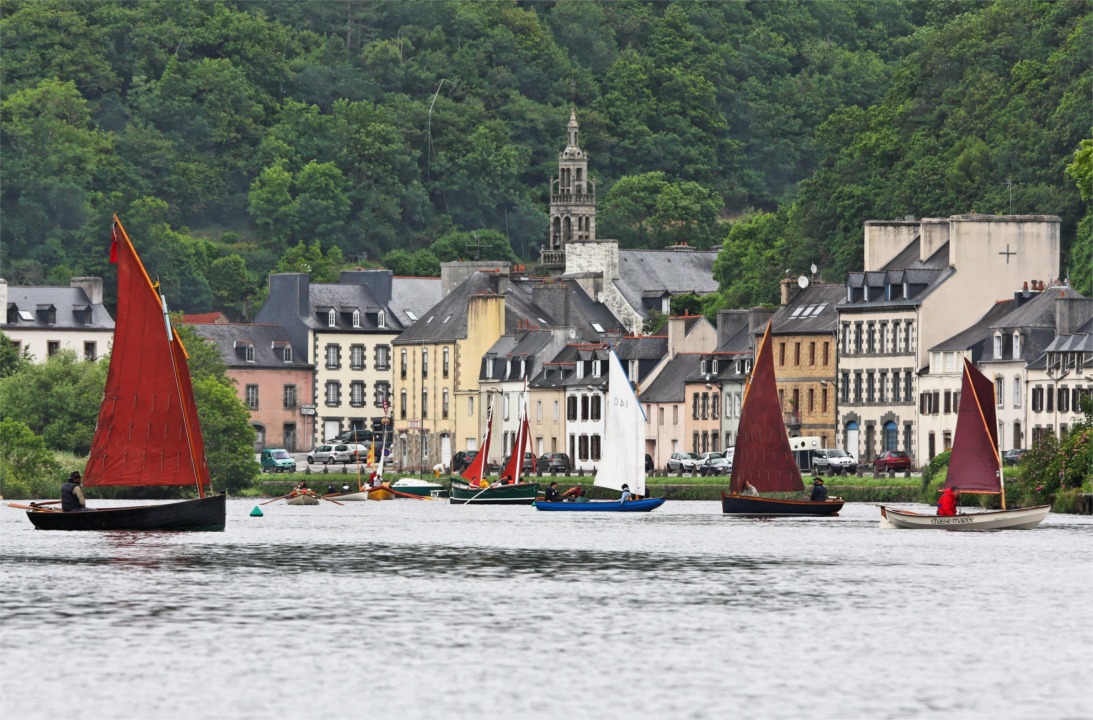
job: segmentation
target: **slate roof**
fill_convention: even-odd
[[[196,333],[216,345],[223,361],[231,368],[242,368],[309,369],[313,366],[306,362],[304,354],[299,352],[299,348],[293,347],[290,363],[284,360],[283,347],[287,344],[291,346],[286,332],[280,325],[256,324],[219,324],[212,323],[191,325]],[[254,362],[246,362],[245,349],[248,345],[254,348]]]
[[[395,276],[392,280],[392,295],[388,306],[403,327],[408,327],[422,317],[441,300],[441,279],[437,277],[419,277]]]
[[[948,264],[948,243],[944,244],[932,255],[924,261],[918,259],[921,238],[917,238],[881,270],[864,272],[858,271],[848,273],[844,295],[837,309],[843,311],[895,307],[918,306],[937,287],[953,275],[954,271]]]
[[[529,380],[539,374],[542,370],[544,363],[554,358],[567,343],[567,338],[549,330],[532,330],[501,336],[494,344],[482,359],[479,377],[480,381],[501,381],[522,379],[520,359],[523,359],[524,374]],[[492,363],[492,374],[487,378],[486,369],[488,363]]]
[[[649,310],[660,308],[659,298],[665,293],[675,295],[687,293],[706,294],[718,292],[719,286],[713,275],[713,265],[719,250],[697,250],[690,248],[676,247],[656,250],[632,250],[618,249],[618,278],[614,283],[629,305],[647,316]]]
[[[116,325],[103,304],[93,304],[83,288],[70,286],[7,286],[7,312],[1,319],[0,328],[20,329],[113,330]],[[46,310],[53,308],[55,322],[47,322]]]
[[[608,380],[606,361],[610,355],[607,344],[591,343],[581,344],[568,344],[550,361],[543,363],[543,371],[532,380],[529,386],[535,388],[560,388],[582,386],[595,386],[601,389],[606,388]],[[601,371],[598,376],[593,374],[591,368],[591,360],[601,361]],[[582,375],[578,376],[576,369],[578,362],[584,366]]]
[[[1043,366],[1042,355],[1056,336],[1055,313],[1055,299],[1061,296],[1079,298],[1083,296],[1072,288],[1053,286],[1037,294],[990,325],[991,332],[1001,332],[1003,336],[1003,355],[1000,359],[993,356],[993,343],[990,343],[983,354],[982,361],[1024,360],[1031,367]],[[1021,356],[1016,358],[1012,354],[1012,336],[1013,332],[1020,332],[1022,336]]]
[[[771,318],[773,335],[783,335],[829,334],[834,333],[838,326],[838,313],[836,308],[846,297],[845,286],[817,284],[800,290],[786,305],[780,307]]]
[[[505,333],[509,334],[529,326],[550,327],[573,326],[579,337],[592,342],[601,340],[604,332],[619,328],[621,324],[605,306],[592,300],[577,283],[570,281],[549,284],[564,294],[565,303],[549,311],[535,302],[536,287],[546,287],[542,281],[520,277],[500,278],[494,273],[476,272],[430,309],[396,339],[394,344],[411,344],[425,342],[452,342],[467,337],[467,307],[471,296],[496,294],[501,283],[508,283],[503,293],[505,300]],[[563,311],[569,313],[569,323],[560,315]]]
[[[972,350],[972,363],[978,363],[985,353],[988,346],[993,353],[993,341],[994,333],[991,328],[994,322],[1012,312],[1016,304],[1016,300],[999,300],[977,322],[955,335],[930,348],[930,351],[959,351]]]
[[[669,362],[650,385],[642,390],[639,398],[641,402],[652,403],[683,402],[685,398],[685,389],[684,385],[686,378],[697,372],[700,367],[701,354],[684,353],[678,355]]]

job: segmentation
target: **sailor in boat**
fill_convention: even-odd
[[[621,494],[620,502],[623,503],[633,498],[633,496],[629,488],[628,484],[623,484],[621,487]]]
[[[960,495],[960,489],[956,486],[945,489],[939,498],[937,515],[942,516],[955,516],[957,513],[957,506]]]
[[[822,502],[827,500],[827,490],[822,479],[817,477],[813,481],[813,485],[810,497],[810,500],[814,502]]]
[[[575,501],[582,499],[585,493],[582,486],[579,484],[565,491],[561,496],[562,500],[571,499]]]
[[[748,496],[758,496],[758,492],[754,485],[751,484],[750,481],[745,480],[745,484],[740,493],[741,495]]]
[[[557,489],[557,482],[553,481],[545,491],[544,496],[544,500],[547,502],[557,502],[561,501],[561,496]]]
[[[86,500],[81,487],[82,479],[81,472],[77,470],[71,472],[69,476],[68,481],[63,484],[61,490],[61,497],[62,511],[67,512],[86,511],[90,509],[86,507]]]

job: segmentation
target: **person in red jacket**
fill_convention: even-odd
[[[954,486],[945,489],[939,498],[937,515],[942,516],[955,516],[957,513],[957,505],[960,494],[959,488]]]

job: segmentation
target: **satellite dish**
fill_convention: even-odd
[[[817,266],[814,262],[810,267],[812,274],[816,274],[818,270]]]
[[[801,289],[807,288],[809,284],[809,280],[806,276],[802,275],[798,277],[797,283]]]

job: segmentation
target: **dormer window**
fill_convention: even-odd
[[[255,362],[255,353],[253,345],[247,345],[244,350],[245,361],[251,363]]]
[[[39,304],[37,307],[37,311],[42,321],[47,324],[52,325],[56,325],[56,310],[54,306],[50,304]]]
[[[505,379],[511,378],[512,363],[511,358],[506,359],[505,372]]]
[[[584,363],[581,361],[577,361],[575,365],[576,373],[576,378],[584,378]]]
[[[593,377],[599,377],[601,373],[600,374],[601,368],[601,361],[597,359],[593,359],[592,362]]]
[[[284,362],[289,363],[293,360],[292,350],[291,346],[287,345],[283,349],[282,356]]]
[[[494,359],[491,354],[487,354],[485,358],[485,379],[492,379],[493,375],[493,367]]]
[[[526,359],[521,357],[520,366],[520,377],[526,377]]]
[[[1002,337],[1000,333],[996,333],[994,337],[994,359],[1002,359]]]
[[[332,307],[328,312],[327,317],[327,321],[328,327],[336,327],[337,316],[335,311]]]
[[[909,284],[906,282],[904,282],[902,287],[903,293],[903,299],[910,299]]]
[[[708,371],[707,364],[707,360],[702,359],[700,363],[700,373],[705,375]]]
[[[719,360],[716,359],[712,360],[712,372],[713,374],[717,374],[719,372],[718,367],[718,361]]]
[[[380,328],[386,328],[386,315],[384,310],[380,310],[377,314],[377,326]]]
[[[360,322],[361,318],[361,314],[359,310],[354,310],[352,314],[352,324],[354,328],[360,328],[361,326]]]
[[[90,306],[85,304],[81,304],[77,305],[73,305],[73,317],[76,322],[85,325],[90,324],[92,315],[92,310]]]
[[[1012,348],[1013,358],[1016,359],[1020,358],[1023,351],[1022,342],[1022,333],[1014,331],[1012,338]]]

